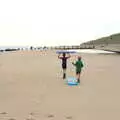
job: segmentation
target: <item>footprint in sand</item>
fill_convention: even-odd
[[[53,116],[55,115],[50,114],[46,117],[51,118],[55,117]]]
[[[28,117],[26,120],[36,120],[32,117],[34,117],[34,113],[30,113],[29,119]]]
[[[32,116],[34,116],[34,113],[32,112],[29,114]]]
[[[5,115],[8,113],[6,112],[1,112],[0,114]]]
[[[71,116],[67,116],[66,119],[73,119],[73,117]]]
[[[36,120],[33,118],[28,118],[25,120]]]
[[[7,119],[10,120],[17,120],[13,118],[9,118],[11,119]]]

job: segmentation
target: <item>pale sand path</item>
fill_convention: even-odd
[[[67,119],[80,120],[114,120],[112,119],[119,120],[120,118],[120,93],[119,95],[120,87],[120,74],[119,70],[120,66],[120,56],[118,55],[82,54],[83,59],[86,65],[83,71],[81,82],[81,85],[72,87],[66,85],[62,78],[60,60],[58,60],[55,51],[40,52],[30,51],[24,52],[17,52],[2,54],[0,56],[0,116],[0,120],[7,120],[11,118],[18,120],[24,120],[30,118],[37,120],[63,120]],[[69,61],[68,66],[68,76],[74,76],[74,68],[71,63],[76,57],[72,57]]]

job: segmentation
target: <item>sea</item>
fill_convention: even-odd
[[[112,54],[116,52],[105,51],[103,50],[89,49],[75,49],[73,50],[74,49],[68,51],[74,51],[80,53],[88,53],[92,54],[96,53],[100,53],[103,54],[101,53],[106,54],[104,53],[108,54]],[[29,50],[30,48],[30,46],[0,46],[0,50],[10,49],[8,48],[12,49],[16,49],[19,48],[24,50],[27,49]],[[42,48],[41,47],[41,49],[42,49]]]

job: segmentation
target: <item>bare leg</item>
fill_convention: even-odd
[[[79,78],[79,74],[77,73],[76,73],[76,77],[77,81],[76,82],[80,81],[78,80]]]
[[[66,77],[66,69],[63,69],[63,79],[67,78]]]
[[[78,73],[77,76],[78,83],[80,83],[80,73]]]
[[[80,72],[78,75],[78,79],[80,80]]]

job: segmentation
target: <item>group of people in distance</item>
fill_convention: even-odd
[[[63,79],[67,78],[66,77],[67,61],[67,59],[69,59],[71,57],[70,54],[65,55],[67,54],[65,53],[61,53],[63,54],[59,54],[58,57],[58,58],[62,60],[62,64],[63,74]],[[81,71],[83,67],[83,63],[81,59],[81,56],[78,56],[78,58],[76,62],[74,63],[73,61],[72,63],[76,68],[76,72],[77,82],[80,83],[80,79]]]

